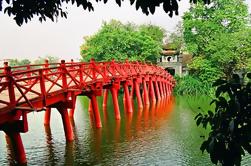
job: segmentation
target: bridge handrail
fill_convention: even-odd
[[[33,106],[30,100],[36,98],[42,100],[48,95],[69,89],[77,89],[81,90],[89,85],[97,82],[101,82],[104,84],[110,83],[112,79],[122,79],[120,78],[129,79],[140,75],[159,76],[167,81],[168,84],[174,86],[175,82],[172,76],[160,67],[150,64],[143,63],[137,62],[117,62],[113,61],[109,62],[96,62],[93,60],[89,62],[73,62],[65,63],[65,60],[60,63],[33,65],[27,65],[30,66],[39,66],[42,68],[34,68],[36,69],[29,68],[26,70],[17,70],[11,71],[12,68],[16,69],[20,69],[21,67],[12,67],[6,66],[3,68],[4,72],[0,74],[0,97],[4,96],[8,96],[8,99],[4,98],[0,98],[0,104],[5,106],[2,108],[0,106],[0,112],[1,114],[1,109],[5,109],[11,110],[10,107],[14,109],[14,107],[23,104],[33,107]],[[21,66],[26,67],[28,66]]]

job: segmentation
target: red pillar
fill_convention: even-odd
[[[128,86],[128,82],[126,82],[123,84],[125,99],[125,104],[127,112],[131,113],[132,112],[133,112],[132,102],[129,92]]]
[[[19,132],[11,131],[5,131],[6,134],[10,140],[10,142],[14,152],[15,158],[18,164],[25,164],[27,163],[25,151],[22,141],[21,137]]]
[[[72,107],[69,112],[70,119],[71,118],[75,117],[74,116],[75,108],[76,101],[76,97],[74,93],[75,92],[72,92],[71,97]]]
[[[158,81],[154,81],[156,93],[157,95],[157,99],[160,100],[161,98],[158,84]]]
[[[143,79],[143,91],[144,95],[143,93],[144,99],[144,104],[146,105],[150,105],[149,98],[149,96],[146,83],[145,79]]]
[[[165,86],[167,91],[167,95],[170,96],[171,95],[169,87],[169,84],[167,83],[165,83]]]
[[[160,97],[163,98],[164,96],[163,95],[163,91],[161,81],[158,81],[159,89]]]
[[[52,108],[46,107],[44,118],[44,125],[50,125],[51,109]]]
[[[134,82],[134,86],[137,99],[138,104],[138,108],[141,109],[143,108],[143,106],[141,97],[139,85],[140,84],[136,79]]]
[[[57,107],[59,108],[57,108],[61,115],[63,123],[65,135],[67,141],[72,141],[74,140],[74,136],[72,128],[68,114],[67,108]]]
[[[114,108],[115,118],[117,120],[121,119],[120,118],[120,111],[118,101],[118,91],[117,87],[111,87],[111,91]],[[114,86],[113,84],[112,86]]]
[[[134,92],[134,83],[132,82],[130,94],[131,99],[133,102]]]
[[[156,100],[154,88],[152,78],[150,78],[149,83],[149,92],[150,98],[152,103],[156,103]]]
[[[108,93],[108,89],[104,89],[103,98],[103,108],[106,108],[107,107]]]
[[[172,94],[172,90],[173,90],[172,86],[169,82],[168,87],[170,92],[170,96]]]
[[[97,128],[101,128],[102,126],[100,115],[98,105],[97,100],[95,95],[91,95],[90,99],[91,97],[91,104],[90,104],[92,107],[92,112],[93,110],[96,126]]]
[[[88,106],[88,112],[91,112],[92,110],[92,106],[91,101],[90,99]]]
[[[164,81],[161,82],[162,86],[163,92],[164,97],[168,96],[166,94],[166,90],[164,85]]]

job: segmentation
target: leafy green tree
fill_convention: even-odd
[[[211,83],[218,79],[223,73],[216,67],[212,65],[212,63],[210,61],[203,57],[195,57],[192,63],[188,64],[188,68],[189,68],[190,75],[197,76],[201,82],[206,83]]]
[[[231,33],[240,31],[246,26],[247,22],[248,12],[248,8],[246,4],[241,0],[212,0],[213,3],[209,5],[204,5],[198,2],[196,5],[192,5],[189,11],[185,13],[183,17],[184,31],[184,37],[188,51],[192,53],[195,56],[205,55],[210,56],[206,50],[208,45],[211,41],[215,40],[219,34]]]
[[[164,32],[162,28],[152,25],[147,25],[137,26],[130,23],[126,24],[122,24],[120,21],[113,20],[108,23],[104,23],[101,28],[95,35],[83,38],[85,39],[85,43],[81,46],[80,51],[84,61],[88,61],[92,58],[98,61],[105,61],[114,59],[120,61],[127,59],[132,60],[145,61],[149,61],[156,62],[156,58],[160,56],[161,49],[162,45],[162,40],[164,36]]]
[[[54,56],[46,55],[48,56],[42,57],[39,56],[34,62],[36,64],[44,64],[46,59],[47,61],[48,59],[49,63],[58,63],[59,62],[59,58]]]
[[[229,78],[234,71],[242,68],[246,68],[247,60],[250,56],[250,49],[251,45],[250,40],[250,29],[247,22],[248,14],[247,5],[241,0],[212,0],[213,3],[209,5],[203,5],[202,3],[198,3],[192,6],[189,12],[186,13],[183,18],[184,22],[184,38],[186,47],[189,52],[193,54],[194,57],[200,57],[207,60],[207,64],[210,63],[204,67],[212,67],[207,74],[208,76],[215,69],[213,68],[218,68],[225,77]],[[195,60],[190,66],[199,66],[193,63],[197,63]],[[205,70],[204,68],[199,70]]]
[[[227,78],[228,80],[230,77],[234,72],[234,71],[241,70],[247,68],[248,63],[248,59],[251,58],[251,28],[247,28],[242,30],[238,32],[230,33],[225,33],[219,34],[217,38],[209,43],[206,51],[210,54],[211,54],[210,58],[209,58],[211,62],[217,66],[219,70],[223,72]]]
[[[10,59],[9,62],[9,66],[21,66],[28,65],[32,62],[30,60],[26,59],[19,60],[17,59]]]
[[[210,155],[211,161],[215,164],[220,163],[224,166],[237,166],[241,165],[242,156],[246,153],[251,154],[251,80],[251,73],[246,75],[249,79],[248,83],[243,82],[243,76],[239,77],[236,73],[230,81],[222,80],[217,80],[213,85],[217,87],[215,95],[216,99],[215,99],[210,103],[215,105],[215,111],[209,111],[204,115],[200,113],[195,117],[197,125],[201,125],[205,128],[210,125],[210,132],[207,138],[202,144],[200,148],[202,152],[207,151]]]
[[[184,43],[183,28],[182,22],[179,22],[176,27],[176,30],[174,32],[170,33],[170,34],[165,42],[166,42],[166,44],[169,49],[177,50],[179,52],[183,50],[184,48]]]

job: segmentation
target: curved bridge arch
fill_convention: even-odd
[[[3,68],[0,68],[0,130],[3,130],[12,140],[16,154],[18,163],[26,163],[26,158],[20,134],[20,132],[28,132],[27,113],[34,111],[45,111],[44,125],[49,125],[51,108],[57,108],[62,117],[66,140],[72,141],[74,138],[69,118],[74,116],[75,101],[78,95],[84,95],[89,97],[91,102],[90,106],[95,118],[96,126],[98,128],[102,127],[97,103],[96,96],[103,96],[103,107],[106,107],[108,89],[111,91],[114,107],[115,118],[120,120],[120,114],[118,102],[118,90],[123,87],[124,93],[126,109],[129,113],[133,111],[131,97],[135,94],[137,98],[137,103],[139,108],[162,99],[170,95],[176,82],[170,74],[160,67],[154,65],[136,62],[117,62],[113,61],[109,62],[96,62],[92,59],[89,63],[83,62],[72,62],[66,63],[63,59],[60,63],[49,64],[47,60],[45,64],[38,65],[16,66],[11,68],[6,62]],[[143,94],[141,94],[141,89],[143,89]],[[67,109],[71,109],[69,113]]]

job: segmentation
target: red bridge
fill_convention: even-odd
[[[118,120],[120,119],[120,111],[118,101],[118,90],[122,87],[124,92],[125,106],[127,112],[131,113],[133,110],[133,103],[132,99],[134,94],[136,94],[138,108],[142,109],[144,105],[154,104],[158,100],[165,98],[170,95],[175,84],[173,77],[163,69],[154,65],[135,62],[96,62],[92,59],[89,63],[83,62],[74,62],[67,63],[63,60],[59,63],[49,64],[47,60],[43,65],[34,65],[10,67],[6,61],[3,68],[0,68],[0,130],[4,131],[9,138],[15,153],[15,156],[18,163],[26,163],[26,156],[20,134],[28,131],[28,127],[27,114],[34,111],[45,111],[44,124],[49,126],[50,118],[51,108],[56,108],[61,115],[64,127],[65,136],[67,141],[73,141],[74,137],[69,117],[73,119],[76,97],[80,95],[88,96],[90,99],[90,107],[93,113],[97,129],[102,127],[96,96],[103,96],[103,107],[106,107],[108,90],[111,92],[113,101],[115,118]]]

